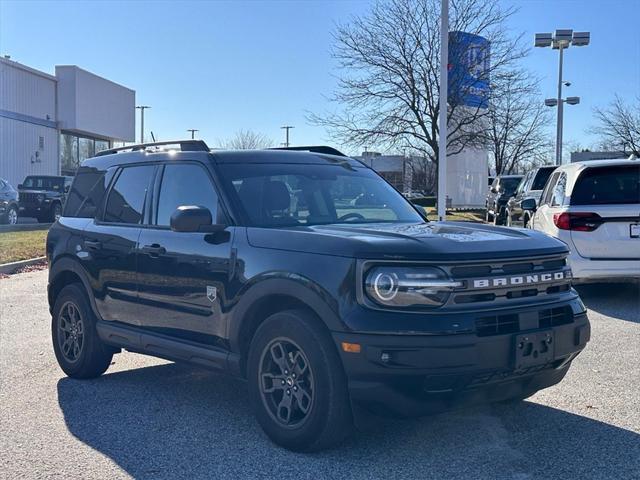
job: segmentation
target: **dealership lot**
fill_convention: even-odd
[[[294,454],[273,446],[265,437],[250,412],[243,383],[215,373],[128,353],[117,355],[107,375],[93,381],[79,381],[65,378],[56,364],[50,344],[49,317],[46,302],[46,270],[0,279],[0,470],[5,478],[254,478],[277,476],[281,478],[578,478],[637,478],[640,467],[640,299],[637,285],[588,286],[580,288],[592,322],[592,340],[562,383],[517,406],[488,406],[415,420],[381,420],[337,450],[311,455]]]

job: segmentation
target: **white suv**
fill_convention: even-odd
[[[640,160],[607,160],[579,162],[559,167],[548,181],[538,204],[532,199],[523,200],[523,208],[535,210],[531,227],[555,237],[567,243],[571,250],[569,260],[575,280],[598,280],[610,278],[640,278]]]

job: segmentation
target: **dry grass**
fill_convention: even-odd
[[[448,211],[446,215],[446,220],[451,221],[465,221],[480,222],[484,222],[484,213],[480,211]],[[437,214],[437,210],[433,208],[427,208],[423,207],[427,214],[429,220],[436,221],[438,217]]]
[[[45,255],[45,242],[47,234],[47,230],[38,230],[34,231],[4,232],[0,233],[0,264],[8,263],[43,256]]]

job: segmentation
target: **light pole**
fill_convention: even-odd
[[[282,126],[281,129],[284,129],[286,133],[285,134],[285,142],[283,145],[288,148],[290,146],[289,137],[289,133],[290,129],[296,128],[294,126],[284,125],[286,126]]]
[[[440,29],[441,41],[439,110],[439,144],[438,167],[437,190],[437,214],[439,222],[446,220],[446,172],[447,150],[447,117],[448,83],[448,53],[449,21],[448,17],[449,5],[448,0],[441,0],[441,14]]]
[[[545,105],[552,107],[557,106],[556,158],[556,165],[562,165],[563,110],[563,106],[565,102],[571,105],[576,105],[580,101],[579,97],[569,97],[566,99],[562,99],[563,73],[563,51],[570,46],[585,46],[589,44],[590,40],[590,32],[574,32],[570,29],[561,29],[554,32],[556,33],[536,33],[534,46],[543,48],[550,47],[559,50],[559,58],[557,98],[545,100]]]
[[[195,132],[199,132],[199,130],[197,129],[187,129],[187,131],[191,133],[191,139],[195,139]]]
[[[152,107],[146,105],[142,105],[140,106],[136,106],[135,108],[140,110],[141,112],[141,128],[140,139],[140,143],[144,143],[144,113],[145,109],[148,109]]]

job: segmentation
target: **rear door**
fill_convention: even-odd
[[[640,165],[616,165],[610,166],[588,168],[581,172],[571,194],[569,212],[574,213],[581,213],[588,219],[591,226],[582,231],[571,229],[571,238],[576,249],[580,256],[587,258],[618,259],[640,259]],[[587,218],[588,213],[594,214]]]
[[[147,207],[147,195],[156,167],[152,165],[137,165],[122,168],[117,171],[106,199],[103,210],[94,221],[90,222],[85,229],[81,249],[77,254],[90,277],[97,308],[103,319],[135,325],[139,325],[139,311],[137,303],[136,249]]]
[[[170,230],[170,216],[179,206],[194,205],[207,207],[211,212],[214,223],[225,223],[226,219],[219,206],[217,191],[213,179],[204,165],[198,162],[173,162],[162,167],[155,184],[151,225],[141,231],[137,257],[142,328],[182,339],[215,345],[225,333],[221,318],[225,303],[230,268],[233,227],[218,233],[178,232]]]

